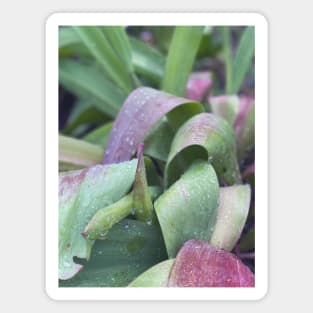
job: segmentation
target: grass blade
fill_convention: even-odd
[[[166,63],[165,74],[162,84],[162,88],[163,90],[178,96],[184,96],[189,75],[191,71],[201,39],[204,27],[200,26],[176,26],[171,43]]]
[[[254,26],[248,26],[245,30],[241,38],[234,60],[233,64],[232,77],[232,85],[229,91],[230,94],[236,94],[239,90],[247,72],[252,63],[251,64],[254,54],[255,47],[255,43]]]
[[[225,64],[226,84],[226,94],[230,94],[233,88],[233,80],[232,82],[233,76],[232,72],[233,70],[231,44],[231,34],[230,27],[228,26],[224,26],[222,27],[223,47],[223,51]]]
[[[159,86],[164,75],[165,65],[165,57],[158,51],[144,42],[133,37],[129,38],[132,51],[132,60],[136,73],[137,73],[150,80]]]
[[[112,47],[116,55],[118,55],[121,60],[129,73],[132,74],[133,72],[132,56],[131,47],[124,27],[122,26],[103,26],[105,27],[101,27],[103,33],[108,40]]]
[[[95,26],[75,26],[74,28],[81,39],[90,52],[97,61],[102,67],[111,80],[115,82],[124,92],[129,93],[133,88],[132,78],[123,63],[121,63],[119,58],[116,54],[109,42],[99,27]]]
[[[62,86],[81,99],[86,99],[93,103],[97,108],[111,117],[115,117],[118,112],[120,107],[124,100],[125,96],[115,85],[108,80],[106,78],[98,69],[93,66],[88,65],[69,59],[62,59],[59,64],[59,79]]]

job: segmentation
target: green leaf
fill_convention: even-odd
[[[89,259],[93,241],[86,240],[81,234],[90,219],[96,211],[117,201],[127,193],[133,183],[137,164],[137,159],[131,161],[107,166],[99,165],[59,176],[59,278],[64,280],[73,277],[77,272],[81,270],[82,265],[78,264],[73,261],[73,257]]]
[[[254,26],[248,26],[242,35],[234,60],[233,64],[232,77],[232,83],[231,87],[229,91],[230,94],[237,94],[241,86],[245,76],[252,64],[252,60],[254,55],[255,47],[255,43]]]
[[[106,240],[96,241],[92,251],[90,259],[85,265],[82,271],[72,279],[65,281],[59,281],[60,287],[125,287],[139,275],[152,266],[166,259],[166,252],[161,232],[158,226],[152,225],[148,225],[142,222],[134,220],[126,219],[115,225],[110,231]]]
[[[239,249],[240,247],[240,252],[245,252],[253,250],[255,246],[255,229],[249,231],[249,232],[242,236],[242,237],[240,240]]]
[[[113,122],[110,122],[90,132],[82,138],[86,141],[97,145],[98,145],[104,149],[106,147],[109,137]]]
[[[207,160],[214,168],[221,183],[230,185],[241,182],[241,178],[236,153],[236,145],[234,133],[231,127],[224,119],[209,113],[201,113],[193,117],[183,124],[174,137],[165,170],[165,184],[169,185],[179,178],[179,177],[196,158]]]
[[[104,35],[106,37],[114,51],[115,54],[119,57],[126,69],[127,69],[128,73],[133,74],[133,70],[132,57],[131,47],[124,26],[103,26],[101,28]]]
[[[85,56],[90,57],[90,55],[89,51],[81,41],[79,37],[72,27],[71,27],[65,26],[67,27],[60,27],[59,30],[59,55],[60,57],[81,56]]]
[[[157,44],[161,49],[163,51],[166,53],[167,53],[170,47],[174,31],[175,31],[175,27],[173,26],[153,26],[149,28],[153,33],[156,38]]]
[[[151,46],[150,46],[142,41],[137,39],[133,37],[129,37],[129,39],[132,51],[132,62],[134,66],[136,72],[159,86],[164,75],[165,65],[165,57],[161,53]]]
[[[212,166],[205,161],[197,161],[182,175],[182,177],[177,181],[157,199],[154,204],[156,212],[162,231],[169,257],[173,259],[183,243],[190,239],[196,239],[209,240],[211,236],[216,219],[219,196],[219,187],[216,174]]]
[[[162,262],[150,268],[139,276],[133,281],[127,286],[129,287],[167,287],[171,269],[175,259],[171,259]]]
[[[151,224],[156,222],[156,218],[152,201],[149,191],[147,180],[145,164],[143,155],[143,151],[144,145],[140,144],[138,148],[137,155],[138,160],[135,178],[133,189],[133,207],[136,218],[137,219]]]
[[[233,88],[233,65],[232,61],[233,59],[232,55],[231,30],[229,26],[223,26],[221,30],[222,30],[223,44],[223,53],[225,64],[225,68],[226,74],[225,72],[226,80],[226,94],[230,94]]]
[[[156,159],[166,162],[169,154],[171,143],[175,133],[168,122],[165,116],[151,131],[145,140],[145,144],[144,153]]]
[[[255,107],[254,102],[247,110],[246,117],[241,126],[242,127],[238,127],[236,135],[237,139],[238,155],[238,159],[241,160],[245,157],[247,153],[251,151],[254,147],[255,143]]]
[[[108,40],[104,35],[99,27],[95,26],[74,26],[75,30],[85,45],[89,50],[91,54],[97,61],[102,67],[105,72],[111,80],[117,84],[124,92],[129,93],[133,87],[131,75],[128,72],[123,63],[121,63],[119,58],[113,49]]]
[[[63,168],[65,163],[73,166],[69,167],[71,168],[75,167],[82,168],[101,163],[103,153],[103,149],[97,146],[81,140],[65,136],[59,135],[59,162],[63,163]]]
[[[79,98],[84,99],[92,103],[97,108],[111,117],[115,117],[118,112],[121,105],[125,99],[125,95],[113,84],[94,66],[88,65],[69,59],[62,59],[59,63],[59,79],[62,86],[66,89],[71,92]]]
[[[66,126],[62,131],[63,134],[69,135],[75,133],[75,135],[79,134],[79,130],[83,128],[82,126],[96,126],[103,123],[108,120],[107,115],[97,109],[89,102],[82,100],[78,100],[75,104],[67,121]]]
[[[191,71],[204,29],[204,26],[177,26],[174,32],[169,51],[166,62],[165,75],[162,84],[162,89],[177,96],[184,96],[185,94],[188,78]]]
[[[249,185],[234,185],[236,186],[225,187],[220,189],[220,201],[217,215],[217,219],[211,239],[211,244],[225,250],[231,251],[234,247],[240,236],[246,221],[248,214],[250,205],[251,193],[251,189]]]

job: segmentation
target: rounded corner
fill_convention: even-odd
[[[45,22],[46,27],[49,27],[50,25],[55,26],[53,25],[58,25],[59,18],[62,13],[54,12],[50,13],[47,17],[46,15]]]
[[[44,290],[46,297],[53,301],[59,301],[60,299],[57,294],[57,292],[54,292],[56,291],[50,288],[48,288],[50,287],[46,285]]]
[[[267,16],[264,13],[256,12],[254,13],[252,14],[254,14],[256,19],[258,23],[262,24],[266,27],[268,27],[269,23]]]
[[[267,285],[265,286],[264,287],[259,289],[256,294],[255,300],[257,301],[261,301],[265,299],[267,297],[268,293],[269,290]]]

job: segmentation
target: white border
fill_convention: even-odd
[[[257,300],[262,298],[266,295],[268,286],[268,223],[267,219],[268,211],[268,97],[267,83],[268,75],[267,22],[263,15],[256,13],[56,13],[48,17],[46,24],[46,140],[45,144],[46,152],[46,250],[46,291],[49,297],[55,300]],[[256,149],[255,165],[257,170],[256,177],[256,219],[255,223],[256,233],[255,288],[249,288],[58,288],[58,281],[58,128],[58,25],[213,25],[255,25],[255,75],[256,127],[255,131]]]

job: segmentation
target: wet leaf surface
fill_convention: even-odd
[[[59,279],[68,279],[74,276],[83,267],[73,261],[73,257],[85,258],[89,258],[93,241],[86,240],[81,234],[90,219],[97,210],[115,202],[128,192],[133,183],[137,164],[137,159],[131,161],[107,166],[99,165],[66,174],[60,175],[59,182]]]
[[[192,103],[190,100],[178,97],[147,87],[140,87],[133,91],[128,97],[124,103],[114,123],[109,139],[103,160],[103,164],[116,163],[128,160],[135,154],[139,143],[143,142],[154,125],[165,115],[177,107],[175,111],[171,112],[170,117],[178,116],[175,119],[175,125],[170,125],[177,128],[184,120],[193,115],[203,111],[202,105],[198,103]]]
[[[171,287],[254,287],[254,275],[247,266],[244,265],[239,259],[229,252],[220,249],[210,245],[205,242],[197,240],[191,240],[186,242],[178,254],[171,271],[168,286]]]
[[[216,219],[217,210],[219,198],[219,188],[216,174],[212,166],[203,160],[195,163],[183,174],[181,178],[177,181],[158,198],[154,204],[157,216],[161,227],[169,257],[174,258],[181,246],[189,239],[194,239],[209,240],[211,236]]]
[[[85,265],[82,271],[78,275],[71,279],[66,281],[59,281],[60,287],[125,287],[139,275],[152,266],[166,259],[166,253],[161,232],[158,226],[151,225],[135,220],[126,219],[115,225],[110,231],[106,240],[96,241],[91,254],[89,262],[80,262]]]

